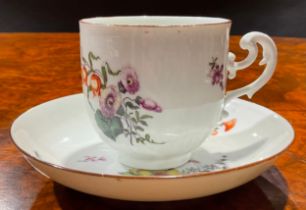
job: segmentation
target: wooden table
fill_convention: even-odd
[[[289,120],[295,129],[296,135],[294,144],[279,157],[275,165],[255,180],[235,189],[212,196],[191,200],[171,202],[129,202],[96,197],[72,190],[45,178],[29,166],[12,143],[9,135],[10,125],[16,117],[31,107],[54,98],[81,92],[79,65],[79,39],[78,34],[72,33],[13,33],[9,34],[0,34],[0,186],[0,210],[47,209],[147,209],[201,209],[276,209],[306,209],[306,88],[306,39],[290,38],[275,38],[279,51],[279,60],[276,72],[272,80],[260,91],[256,94],[252,100],[277,112]],[[229,89],[248,83],[261,73],[258,61],[249,70],[240,72],[236,79],[229,82]],[[239,37],[231,37],[231,51],[237,53],[240,60],[247,54],[238,47]]]

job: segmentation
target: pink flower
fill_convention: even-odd
[[[224,87],[223,86],[223,65],[219,66],[220,65],[216,65],[214,69],[211,71],[213,71],[212,76],[212,85],[218,84],[221,87],[222,91]]]
[[[118,110],[121,104],[121,99],[119,94],[114,85],[111,85],[106,88],[106,89],[102,91],[99,101],[100,108],[102,115],[108,118],[110,118],[114,116]]]
[[[211,79],[211,83],[214,87],[214,85],[219,85],[222,91],[224,88],[224,80],[223,82],[224,77],[223,72],[224,67],[223,63],[222,65],[217,64],[217,62],[218,58],[212,58],[212,62],[209,63],[210,68],[211,67],[208,75]]]
[[[121,92],[125,93],[126,91],[131,94],[135,94],[139,89],[140,85],[139,84],[138,77],[135,71],[135,70],[130,67],[126,67],[122,69],[120,75],[121,75],[121,79],[118,85]]]
[[[154,101],[150,99],[144,99],[138,96],[137,95],[136,102],[136,103],[142,107],[142,108],[152,111],[158,112],[162,112],[162,108]]]

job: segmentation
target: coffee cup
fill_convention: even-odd
[[[119,162],[130,167],[153,170],[167,169],[176,167],[183,164],[189,160],[192,154],[207,138],[220,120],[223,108],[230,100],[245,94],[250,97],[270,79],[275,69],[277,58],[276,46],[270,37],[260,32],[250,32],[243,36],[240,41],[241,48],[248,50],[249,54],[244,60],[236,62],[234,53],[229,53],[229,44],[231,21],[223,18],[199,17],[142,16],[128,16],[124,17],[105,17],[89,18],[80,20],[80,37],[82,84],[89,115],[93,125],[103,141],[119,153]],[[263,60],[259,63],[266,66],[263,72],[254,82],[236,90],[226,91],[226,84],[227,78],[234,78],[237,70],[246,68],[255,61],[258,52],[257,43],[263,47]]]

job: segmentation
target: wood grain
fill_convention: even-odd
[[[252,101],[267,107],[281,114],[291,122],[296,132],[295,141],[291,147],[278,158],[275,166],[253,181],[235,189],[208,197],[184,201],[168,202],[131,202],[95,197],[75,191],[55,183],[40,175],[30,167],[10,141],[9,128],[14,119],[21,113],[35,105],[62,96],[81,92],[79,65],[79,39],[78,34],[72,33],[11,33],[7,34],[0,34],[0,168],[0,210],[26,209],[125,209],[222,209],[306,209],[306,112],[306,39],[288,38],[275,38],[279,53],[279,60],[276,72],[271,81],[255,95]],[[263,68],[258,66],[259,57],[250,70],[239,72],[237,78],[229,82],[228,89],[239,87],[255,79],[261,72]],[[240,37],[231,37],[231,51],[236,52],[240,60],[247,54],[240,49],[238,44]]]

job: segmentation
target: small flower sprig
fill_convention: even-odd
[[[116,71],[112,70],[109,64],[106,62],[102,65],[100,69],[94,69],[93,62],[101,60],[99,56],[95,56],[92,52],[89,52],[88,59],[82,57],[82,75],[83,87],[86,91],[88,102],[95,113],[96,122],[105,135],[115,141],[120,134],[124,134],[128,138],[129,136],[130,144],[139,143],[163,144],[163,142],[157,142],[151,138],[149,134],[144,132],[148,124],[147,120],[152,119],[153,116],[146,114],[141,115],[139,111],[140,109],[159,113],[162,112],[162,108],[158,103],[151,99],[142,97],[135,94],[140,90],[140,85],[136,71],[131,66],[126,66]],[[91,100],[97,100],[99,105],[95,108]],[[110,84],[108,79],[112,76],[112,81],[117,81]]]
[[[212,60],[213,61],[209,63],[210,69],[208,75],[211,79],[211,83],[214,87],[214,85],[220,85],[218,86],[222,89],[220,90],[224,90],[224,78],[223,71],[224,65],[219,65],[217,62],[218,58],[217,57],[213,57]]]
[[[225,155],[222,155],[220,159],[216,160],[216,162],[211,164],[205,164],[203,165],[199,164],[195,164],[189,167],[184,168],[181,172],[183,174],[187,174],[203,172],[209,172],[213,171],[224,170],[228,168],[228,163],[227,165],[228,159],[229,158]]]

